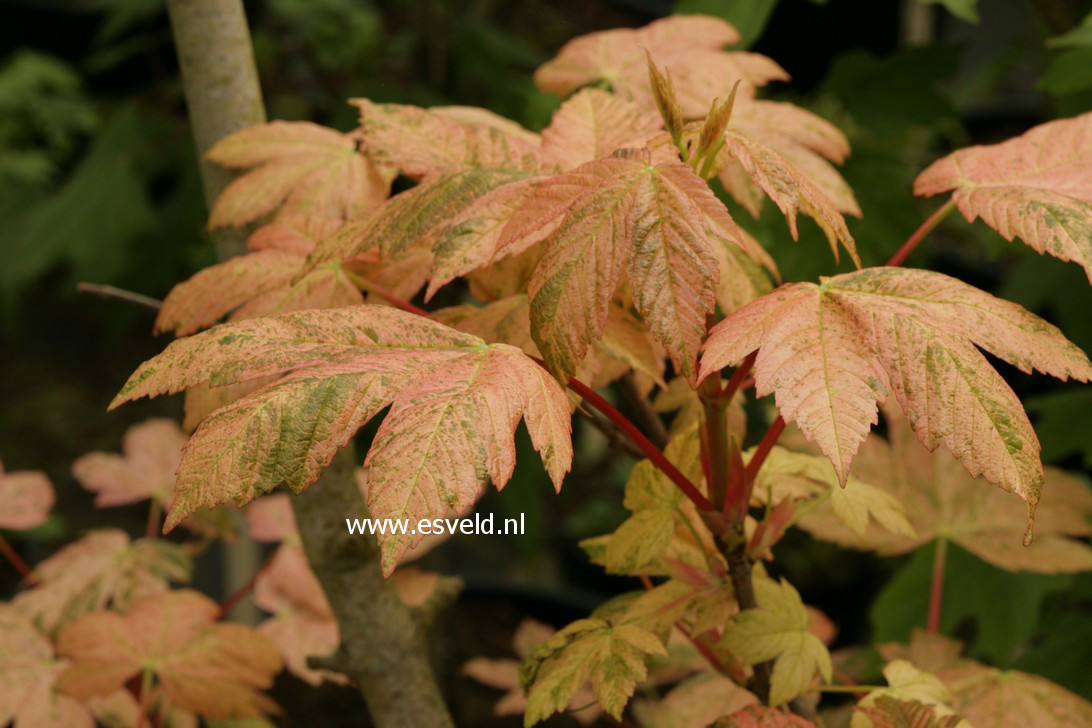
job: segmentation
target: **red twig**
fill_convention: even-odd
[[[715,511],[713,505],[698,489],[632,422],[589,386],[570,376],[567,384],[569,388],[598,410],[623,432],[645,455],[661,471],[702,511]]]
[[[263,562],[250,578],[239,587],[221,603],[218,618],[222,618],[232,611],[255,587],[257,579],[270,567],[277,552],[274,552]]]
[[[38,585],[39,581],[31,568],[22,558],[6,538],[0,533],[0,553],[30,585],[34,586]]]
[[[925,237],[937,227],[943,219],[955,209],[955,199],[950,199],[927,218],[911,235],[885,265],[890,266],[900,266],[922,241]]]
[[[746,477],[748,482],[753,482],[762,465],[784,430],[787,422],[779,415],[770,426],[760,442],[746,468]]]
[[[947,539],[941,538],[936,541],[931,585],[927,629],[931,633],[938,633],[940,629],[941,612],[945,574],[947,545]]]
[[[749,386],[753,386],[754,382],[753,378],[749,378],[748,374],[753,367],[757,354],[757,350],[747,356],[735,371],[723,390],[719,394],[720,398],[730,400],[738,390]]]

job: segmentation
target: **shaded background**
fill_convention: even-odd
[[[157,298],[214,259],[166,14],[161,0],[0,0],[0,455],[7,470],[45,469],[60,493],[56,517],[33,533],[9,535],[32,564],[88,528],[124,522],[134,534],[143,531],[144,506],[98,512],[68,474],[71,461],[89,450],[117,451],[125,428],[154,414],[180,418],[181,398],[139,402],[107,416],[104,407],[134,367],[166,345],[150,335],[152,312],[75,293],[76,281],[110,283]],[[843,170],[866,215],[848,222],[866,265],[884,261],[938,203],[911,198],[911,180],[931,159],[955,147],[1004,139],[1043,121],[1092,109],[1092,25],[1065,36],[1092,10],[1089,0],[980,0],[952,0],[935,4],[891,0],[680,0],[675,10],[720,14],[740,26],[745,44],[779,61],[795,79],[764,94],[806,105],[840,125],[850,137],[854,153]],[[349,96],[424,105],[457,103],[485,106],[538,131],[559,103],[532,86],[531,72],[569,38],[595,30],[644,24],[673,10],[664,0],[412,0],[264,0],[247,4],[269,118],[308,119],[346,130],[356,125]],[[459,677],[457,665],[473,655],[508,656],[511,631],[525,614],[559,625],[583,615],[609,595],[634,587],[589,565],[575,542],[614,529],[623,519],[621,489],[633,461],[610,451],[595,431],[577,422],[578,468],[555,497],[534,458],[525,458],[504,494],[489,494],[478,509],[501,518],[525,511],[528,532],[520,537],[457,537],[426,558],[426,566],[465,576],[467,588],[434,639],[460,724],[482,725],[497,694]],[[981,659],[1042,674],[1092,699],[1092,576],[1007,575],[952,547],[949,554],[944,623]],[[925,620],[931,549],[897,560],[845,552],[795,534],[777,547],[778,568],[840,626],[839,645],[903,637]],[[916,251],[910,264],[942,270],[1022,304],[1057,324],[1082,348],[1092,352],[1092,293],[1079,266],[1044,257],[953,216]],[[1088,473],[1092,470],[1092,390],[1022,375],[1003,364],[998,366],[1026,403],[1044,445],[1044,461]],[[774,253],[787,279],[812,278],[838,270],[816,226],[802,221],[800,243],[792,243],[777,211],[769,203],[760,221],[732,210]],[[359,694],[331,688],[316,692],[285,676],[273,694],[286,708],[285,724],[359,724]],[[223,597],[220,554],[210,552],[197,564],[197,587]],[[0,567],[0,592],[12,593],[17,576]],[[464,293],[456,287],[441,302],[456,303]]]

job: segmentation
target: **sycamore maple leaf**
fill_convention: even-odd
[[[1040,254],[1047,253],[1064,261],[1072,261],[1082,265],[1092,282],[1092,112],[1073,118],[1054,121],[1035,127],[1023,135],[998,144],[965,148],[937,161],[919,175],[914,184],[915,194],[927,196],[954,190],[953,199],[966,220],[973,222],[978,216],[1010,242],[1017,236]]]
[[[211,507],[230,500],[241,505],[284,482],[297,493],[316,480],[336,452],[367,421],[391,404],[367,457],[371,516],[416,519],[465,510],[475,501],[490,478],[499,489],[509,480],[515,463],[514,432],[521,417],[557,488],[570,466],[572,452],[568,403],[563,391],[542,368],[513,346],[485,342],[419,316],[380,306],[363,305],[341,309],[302,312],[224,325],[178,341],[137,370],[112,404],[177,391],[206,381],[216,386],[281,373],[289,375],[214,413],[202,423],[185,448],[176,483],[176,497],[165,526],[168,531],[203,504]],[[383,534],[383,570],[389,574],[403,553],[423,538],[422,534]]]
[[[616,149],[640,147],[650,138],[661,130],[662,124],[658,115],[629,100],[595,88],[587,88],[578,92],[561,104],[548,126],[542,133],[542,163],[544,167],[552,165],[563,171],[611,155]]]
[[[55,657],[51,643],[28,621],[7,605],[0,607],[0,725],[6,726],[13,722],[17,727],[52,728],[92,728],[94,720],[88,708],[70,697],[56,692],[55,685],[58,674],[65,668],[65,663]]]
[[[231,183],[217,199],[210,214],[209,227],[240,226],[280,208],[279,215],[314,215],[322,218],[357,219],[388,196],[390,178],[357,151],[355,137],[307,122],[276,121],[243,129],[217,142],[206,154],[206,159],[222,166],[249,170]]]
[[[1001,569],[1047,573],[1072,572],[1092,569],[1092,549],[1080,540],[1092,534],[1088,519],[1092,514],[1092,490],[1085,483],[1055,468],[1045,469],[1045,486],[1036,510],[1036,538],[1029,547],[1023,547],[1011,536],[1025,527],[1026,511],[1018,501],[995,489],[983,488],[952,459],[923,452],[906,419],[892,407],[885,407],[888,439],[871,438],[865,443],[854,466],[856,475],[873,483],[889,497],[903,504],[914,532],[900,533],[870,527],[850,532],[836,524],[830,509],[822,506],[801,520],[800,526],[818,538],[849,547],[895,554],[910,552],[942,536]]]
[[[936,676],[950,692],[952,709],[975,728],[1079,728],[1092,724],[1092,704],[1045,678],[1014,670],[999,670],[969,659],[961,658],[962,645],[958,641],[916,629],[909,645],[887,644],[877,648],[887,660],[905,659]]]
[[[0,529],[27,530],[42,524],[46,521],[54,503],[55,497],[52,485],[45,473],[38,471],[25,471],[5,472],[0,462]]]
[[[698,118],[705,114],[714,97],[726,98],[737,81],[760,87],[773,80],[787,80],[788,74],[771,59],[756,53],[723,51],[723,47],[740,39],[737,30],[722,19],[703,15],[674,15],[654,22],[640,29],[617,29],[589,34],[573,39],[560,49],[556,57],[539,68],[535,74],[535,83],[541,90],[565,96],[584,86],[603,80],[608,82],[615,93],[654,110],[655,105],[647,71],[646,52],[671,73],[683,115],[687,118]]]
[[[57,637],[57,652],[73,662],[59,677],[59,689],[81,700],[110,694],[145,672],[152,673],[168,698],[178,707],[214,719],[259,717],[277,707],[258,691],[270,687],[274,675],[281,670],[281,659],[275,647],[253,629],[239,624],[216,623],[219,606],[199,593],[186,590],[156,595],[132,604],[127,613],[95,612],[65,627]]]
[[[889,686],[870,691],[859,703],[851,721],[850,728],[883,728],[887,725],[899,725],[884,718],[892,713],[896,716],[903,712],[913,715],[917,714],[922,728],[957,728],[970,728],[969,724],[959,718],[950,707],[952,696],[939,678],[914,666],[910,661],[900,659],[889,662],[883,669],[883,675]],[[891,706],[886,701],[896,700],[903,706]],[[906,703],[916,704],[924,707],[916,708]]]
[[[520,680],[528,695],[524,724],[527,728],[566,708],[580,689],[590,679],[595,700],[604,711],[618,720],[636,685],[647,676],[646,655],[666,655],[663,643],[654,633],[634,624],[614,624],[602,618],[586,618],[572,623],[536,647],[521,666]]]
[[[738,362],[756,349],[756,391],[761,397],[774,391],[779,411],[786,421],[792,422],[830,458],[842,484],[847,480],[850,462],[878,417],[877,403],[885,400],[890,389],[909,418],[920,441],[931,450],[943,443],[970,472],[1024,498],[1032,515],[1043,485],[1039,443],[1015,394],[976,348],[975,344],[1026,372],[1037,370],[1057,377],[1087,381],[1092,375],[1092,362],[1057,329],[1020,307],[941,274],[900,268],[876,268],[822,279],[821,284],[799,283],[784,286],[733,313],[715,327],[705,345],[701,377]]]
[[[638,724],[644,728],[707,728],[722,716],[734,714],[741,710],[758,702],[757,697],[722,674],[707,671],[688,678],[671,689],[668,693],[658,700],[635,700],[632,709]]]
[[[871,704],[866,706],[862,704],[854,707],[854,720],[867,719],[869,724],[875,728],[955,728],[965,722],[959,716],[949,715],[941,717],[936,705],[916,700],[901,700],[885,695],[879,697]]]
[[[95,451],[82,456],[73,463],[72,474],[86,489],[96,493],[94,504],[98,507],[118,506],[153,498],[168,506],[172,498],[175,472],[178,466],[186,436],[172,419],[152,419],[128,429],[123,440],[123,455]]]
[[[187,581],[192,567],[189,560],[177,545],[160,540],[152,541],[142,539],[132,543],[124,532],[112,529],[92,532],[80,540],[66,546],[49,558],[39,563],[34,570],[37,586],[16,596],[12,603],[15,610],[29,618],[45,632],[52,633],[60,626],[90,611],[111,606],[123,609],[133,601],[166,590],[170,581]]]
[[[767,577],[758,577],[754,582],[758,608],[741,611],[732,618],[732,622],[725,631],[720,644],[734,656],[751,665],[774,660],[770,686],[770,704],[778,707],[804,692],[811,684],[817,672],[828,684],[832,676],[832,665],[830,655],[822,641],[809,630],[809,615],[797,591],[786,581],[775,582]]]
[[[648,151],[622,152],[581,166],[539,185],[506,227],[501,244],[549,231],[544,254],[530,282],[532,334],[549,367],[560,379],[569,376],[583,358],[589,343],[602,337],[611,300],[626,269],[636,309],[685,377],[692,382],[696,374],[695,358],[705,332],[705,315],[712,310],[719,269],[714,247],[716,237],[737,241],[737,229],[724,207],[700,177],[680,162],[651,163]]]
[[[813,728],[815,724],[799,716],[793,715],[768,706],[752,705],[715,721],[710,728]]]

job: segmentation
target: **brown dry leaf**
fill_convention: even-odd
[[[771,59],[755,53],[724,51],[724,47],[739,40],[739,34],[730,24],[718,18],[702,15],[673,15],[638,29],[617,29],[589,34],[573,39],[560,49],[556,57],[539,68],[535,75],[535,83],[541,90],[565,96],[584,86],[603,80],[609,82],[614,92],[651,110],[656,108],[649,82],[646,50],[658,66],[671,74],[683,115],[689,119],[703,117],[715,97],[727,98],[737,81],[759,87],[773,80],[787,80],[788,75]]]
[[[145,671],[151,672],[170,701],[179,708],[213,719],[257,717],[277,709],[270,699],[258,692],[271,686],[274,675],[282,669],[281,658],[272,644],[257,632],[240,624],[218,623],[219,605],[197,592],[185,590],[159,594],[133,603],[126,614],[96,611],[65,627],[57,637],[57,653],[73,662],[58,678],[59,689],[80,700],[111,694]]]
[[[930,195],[953,191],[953,200],[966,219],[972,222],[979,217],[1009,241],[1018,237],[1040,254],[1047,253],[1064,261],[1073,261],[1083,266],[1092,282],[1092,112],[1074,118],[1057,120],[1037,126],[1020,136],[998,144],[961,149],[935,162],[918,176],[913,187],[916,195]]]
[[[910,419],[920,440],[931,450],[944,443],[970,472],[1022,497],[1033,514],[1043,483],[1038,441],[1018,399],[974,345],[979,346],[1025,372],[1036,370],[1058,377],[1087,381],[1092,375],[1092,362],[1057,329],[1013,303],[1004,301],[942,274],[898,268],[874,268],[822,279],[820,284],[798,283],[784,286],[733,313],[714,328],[705,346],[701,376],[739,362],[756,349],[756,393],[762,397],[774,391],[781,416],[792,422],[831,459],[841,482],[847,481],[850,462],[877,419],[877,406],[891,390]]]
[[[6,726],[14,720],[16,728],[93,728],[94,719],[87,708],[69,697],[55,692],[56,677],[65,667],[65,663],[55,658],[51,644],[31,623],[13,609],[5,605],[0,608],[0,725]]]
[[[364,305],[342,309],[303,312],[224,325],[178,341],[135,373],[113,404],[205,383],[223,384],[285,372],[292,374],[209,416],[185,448],[176,486],[176,498],[166,523],[168,530],[202,505],[214,506],[232,499],[239,506],[284,482],[298,492],[315,480],[337,450],[364,424],[388,405],[393,405],[368,452],[369,506],[373,517],[420,519],[470,507],[490,478],[499,489],[508,481],[515,463],[514,430],[522,418],[550,476],[558,487],[571,462],[569,408],[564,392],[543,369],[514,347],[486,342],[422,317],[386,307]],[[422,539],[418,533],[381,535],[387,574],[406,550]]]
[[[160,540],[152,541],[143,539],[130,543],[128,536],[120,530],[101,530],[92,532],[80,540],[70,544],[36,566],[34,572],[39,584],[32,589],[19,593],[12,602],[13,607],[48,633],[53,633],[58,627],[86,613],[111,606],[122,610],[135,600],[165,591],[169,581],[188,581],[192,566],[177,545]]]
[[[960,642],[916,629],[909,646],[894,644],[882,645],[879,649],[886,659],[908,659],[919,667],[936,675],[951,693],[953,710],[975,728],[1084,728],[1092,723],[1092,704],[1045,678],[1014,670],[998,670],[972,660],[959,658],[962,648]]]
[[[118,506],[153,498],[167,506],[172,499],[175,473],[181,458],[182,449],[187,437],[172,419],[154,418],[132,427],[124,435],[121,455],[102,452],[93,452],[80,457],[73,463],[72,473],[84,488],[95,493],[95,506],[100,507]]]
[[[55,496],[52,485],[45,473],[40,471],[25,471],[5,472],[0,462],[0,529],[27,530],[42,524],[46,521],[55,501]]]
[[[862,448],[854,468],[855,474],[901,502],[917,536],[911,537],[870,526],[859,534],[840,525],[829,507],[824,505],[802,520],[800,526],[818,538],[849,547],[895,554],[906,553],[942,536],[1001,569],[1045,573],[1075,572],[1092,569],[1092,549],[1081,540],[1092,534],[1092,489],[1079,479],[1053,467],[1045,469],[1045,483],[1036,513],[1036,534],[1033,543],[1025,548],[1018,537],[1025,525],[1026,509],[1017,501],[996,490],[981,487],[958,463],[937,453],[924,453],[907,420],[891,406],[885,408],[889,439],[870,438]]]
[[[275,121],[240,130],[219,141],[205,154],[208,160],[226,167],[249,170],[230,184],[215,202],[210,217],[209,228],[244,225],[281,207],[279,215],[301,215],[342,219],[358,219],[388,196],[390,179],[357,150],[354,136],[306,122]]]

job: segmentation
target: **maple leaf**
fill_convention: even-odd
[[[727,677],[716,672],[706,671],[682,681],[659,700],[634,700],[633,712],[638,724],[645,728],[707,728],[722,716],[736,713],[740,710],[757,703],[758,699],[750,692],[740,687]]]
[[[888,439],[872,438],[862,447],[855,469],[857,476],[876,484],[884,493],[904,504],[915,535],[884,532],[871,528],[850,533],[834,524],[830,510],[821,506],[799,524],[816,537],[848,547],[897,554],[910,552],[942,536],[950,540],[986,561],[1004,570],[1049,573],[1082,571],[1092,568],[1092,548],[1078,540],[1092,534],[1088,519],[1092,514],[1092,491],[1085,483],[1053,467],[1045,469],[1045,486],[1036,511],[1036,539],[1026,548],[1011,536],[1025,525],[1026,512],[1019,502],[994,489],[981,488],[962,467],[950,459],[923,452],[906,419],[891,406],[885,410]]]
[[[320,584],[310,567],[301,547],[297,544],[287,544],[279,547],[268,567],[262,570],[255,581],[254,604],[274,615],[257,626],[258,631],[268,638],[280,651],[287,670],[309,684],[316,686],[327,680],[340,684],[348,682],[344,675],[326,670],[317,670],[307,666],[307,658],[312,655],[325,656],[335,652],[339,644],[339,628]]]
[[[539,366],[514,347],[486,342],[419,316],[381,306],[362,305],[343,309],[309,311],[224,325],[178,341],[137,370],[113,403],[175,391],[204,382],[218,385],[290,371],[289,375],[213,414],[203,422],[185,448],[176,483],[176,498],[164,527],[169,530],[201,505],[214,506],[232,499],[239,506],[284,482],[297,493],[317,479],[336,451],[367,421],[391,404],[367,456],[371,516],[418,519],[468,509],[490,478],[499,489],[508,481],[515,463],[514,431],[521,417],[557,488],[570,466],[572,454],[568,403],[563,391]],[[384,572],[389,574],[401,555],[424,536],[412,533],[382,535]]]
[[[242,129],[217,142],[206,154],[206,159],[228,168],[250,168],[248,172],[231,182],[215,202],[209,220],[210,228],[243,225],[280,208],[280,215],[310,215],[329,218],[356,219],[388,196],[390,179],[357,151],[355,137],[307,122],[275,121]]]
[[[951,191],[957,207],[970,223],[979,217],[1009,242],[1018,237],[1040,254],[1047,253],[1062,260],[1080,263],[1092,282],[1092,112],[1074,118],[1058,120],[1037,126],[1020,136],[995,145],[976,146],[959,150],[935,162],[918,176],[914,184],[914,194],[929,196]]]
[[[8,726],[12,721],[20,728],[32,726],[36,728],[93,728],[94,719],[87,708],[71,698],[55,691],[56,678],[66,665],[55,657],[51,643],[28,621],[5,604],[0,609],[0,725]]]
[[[768,706],[752,705],[715,721],[710,728],[813,728],[815,724],[799,716],[789,714]]]
[[[799,283],[784,286],[731,314],[713,329],[704,348],[701,377],[741,360],[756,349],[756,392],[761,397],[774,391],[779,412],[832,460],[840,481],[846,482],[850,462],[878,417],[877,402],[884,401],[890,388],[909,417],[919,439],[931,451],[943,442],[970,472],[1022,497],[1028,504],[1030,517],[1039,498],[1043,480],[1038,441],[1017,397],[981,354],[975,344],[1026,372],[1037,370],[1064,379],[1088,380],[1092,375],[1092,363],[1054,327],[1015,304],[996,298],[943,274],[898,268],[874,268],[822,279],[821,284]]]
[[[247,242],[250,252],[205,268],[186,281],[176,285],[165,299],[155,324],[155,332],[173,331],[178,336],[184,336],[211,325],[230,313],[233,321],[305,309],[336,307],[359,303],[363,300],[358,289],[348,278],[340,261],[330,263],[300,276],[304,263],[318,241],[332,235],[341,224],[336,220],[308,217],[287,217],[258,229]]]
[[[433,110],[398,104],[379,104],[359,98],[349,101],[360,109],[362,149],[367,156],[379,165],[396,169],[403,174],[416,179],[428,176],[478,168],[534,169],[538,166],[539,142],[536,136],[512,122],[480,109],[452,111],[448,109]]]
[[[496,716],[518,715],[526,712],[527,700],[520,683],[520,661],[527,657],[534,649],[555,634],[556,629],[526,617],[518,625],[513,636],[513,650],[520,660],[506,659],[473,658],[463,665],[462,672],[478,682],[506,692],[496,704],[493,711]],[[600,713],[589,684],[585,683],[574,695],[565,709],[566,713],[583,725],[591,725],[599,719]]]
[[[542,133],[542,163],[544,167],[553,166],[567,170],[609,155],[618,149],[640,147],[663,127],[659,117],[636,103],[597,88],[587,88],[578,92],[564,102],[554,115],[549,125]]]
[[[189,579],[191,564],[178,546],[167,542],[142,539],[131,543],[127,535],[120,530],[111,529],[92,532],[38,564],[34,570],[37,586],[16,596],[12,603],[17,612],[29,618],[45,632],[52,633],[60,626],[88,612],[111,606],[123,609],[133,601],[166,590],[168,581],[185,581]]]
[[[796,216],[800,210],[814,219],[826,237],[837,261],[839,242],[857,266],[861,265],[855,242],[839,209],[856,205],[850,206],[851,193],[831,179],[830,174],[838,175],[832,168],[824,167],[821,158],[811,159],[803,148],[792,145],[783,146],[780,151],[764,143],[760,135],[747,136],[729,129],[725,134],[722,155],[736,162],[754,184],[766,193],[784,214],[794,240],[798,238]],[[835,191],[842,202],[836,203],[799,167],[786,158],[785,154],[792,154],[797,161],[808,165],[813,177],[823,180],[823,186]],[[733,183],[728,179],[729,190]]]
[[[882,670],[889,687],[870,691],[859,703],[851,721],[850,728],[884,728],[884,714],[893,712],[887,701],[894,700],[903,704],[899,711],[895,711],[896,716],[903,711],[919,715],[923,728],[944,726],[950,728],[961,725],[965,728],[970,728],[969,724],[954,715],[954,711],[949,706],[952,700],[951,694],[938,677],[923,671],[906,660],[892,660]],[[924,707],[920,708],[905,707],[905,704],[913,702]]]
[[[786,581],[777,582],[765,577],[759,577],[754,580],[758,608],[741,611],[733,617],[723,636],[720,645],[740,660],[751,665],[774,660],[770,686],[770,705],[776,706],[783,705],[809,688],[817,672],[828,684],[832,676],[832,665],[830,655],[822,641],[809,631],[809,615],[797,591]]]
[[[866,706],[862,704],[854,707],[854,720],[864,717],[876,728],[955,728],[965,721],[955,715],[939,716],[937,706],[915,700],[901,700],[884,695],[879,697],[870,705]]]
[[[27,530],[42,524],[46,521],[55,501],[55,496],[52,485],[45,473],[40,471],[24,471],[6,472],[0,462],[0,529]]]
[[[521,666],[520,679],[529,696],[523,724],[529,727],[566,708],[579,689],[590,679],[595,700],[604,711],[618,720],[635,687],[648,673],[645,661],[648,655],[666,655],[666,650],[658,637],[644,628],[630,624],[615,625],[601,618],[585,618],[572,623],[535,648]]]
[[[530,282],[532,334],[549,367],[560,379],[569,376],[582,359],[591,341],[602,337],[610,304],[626,267],[635,305],[655,339],[662,344],[680,372],[692,381],[696,373],[695,358],[705,331],[705,314],[712,310],[719,269],[712,238],[717,235],[736,241],[735,224],[702,179],[678,161],[652,164],[647,149],[593,161],[540,184],[506,228],[501,243],[550,230],[544,254]]]
[[[57,639],[57,653],[73,662],[61,675],[57,683],[61,691],[83,700],[109,694],[124,686],[128,680],[150,671],[174,706],[215,719],[256,717],[276,709],[274,703],[257,691],[270,687],[274,675],[281,670],[281,659],[274,646],[254,630],[239,624],[216,623],[219,605],[197,592],[185,590],[156,595],[133,603],[127,613],[94,612],[63,628]]]
[[[688,119],[704,116],[713,97],[727,98],[737,80],[759,87],[773,80],[788,80],[785,71],[769,58],[755,53],[723,51],[724,46],[739,40],[739,34],[730,24],[718,18],[704,15],[676,15],[658,20],[640,29],[617,29],[589,34],[573,39],[561,48],[556,57],[539,68],[534,77],[536,85],[544,91],[566,96],[581,87],[606,80],[617,95],[636,101],[650,110],[655,108],[647,70],[646,52],[671,73],[683,115]]]
[[[963,650],[960,642],[916,629],[909,645],[887,644],[877,648],[887,660],[908,659],[920,668],[936,675],[952,695],[951,708],[975,728],[1044,728],[1062,726],[1075,728],[1092,724],[1092,704],[1045,678],[1014,670],[999,670],[959,656]]]
[[[148,420],[127,430],[123,439],[123,455],[95,451],[82,456],[73,463],[72,473],[82,486],[96,494],[94,503],[98,507],[118,506],[153,498],[169,506],[173,491],[174,477],[186,439],[185,435],[173,420],[158,418]]]

